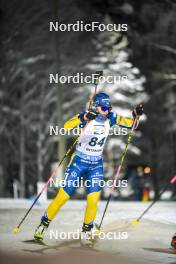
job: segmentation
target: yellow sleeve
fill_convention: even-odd
[[[77,126],[81,123],[79,116],[79,114],[76,115],[72,117],[72,118],[65,122],[64,127],[66,129],[71,129]]]
[[[121,126],[119,127],[132,128],[134,122],[134,118],[133,117],[131,118],[121,117],[123,116],[118,115],[116,121],[117,121],[117,125]],[[137,128],[139,124],[139,119],[136,124],[135,129]]]

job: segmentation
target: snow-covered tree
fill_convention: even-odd
[[[98,91],[103,91],[110,95],[113,107],[113,111],[120,115],[127,117],[131,117],[131,113],[133,109],[137,104],[146,102],[148,98],[144,88],[145,78],[140,72],[140,70],[131,63],[129,59],[129,55],[128,40],[127,36],[115,31],[113,32],[106,32],[100,33],[98,37],[95,42],[97,50],[97,56],[93,58],[92,63],[87,65],[87,69],[88,68],[94,71],[98,69],[104,72],[105,79],[109,76],[113,76],[114,83],[110,84],[108,81],[104,82],[99,85]],[[108,141],[107,146],[108,152],[113,154],[110,158],[114,158],[114,154],[116,153],[115,158],[118,158],[121,151],[125,147],[126,137],[124,136],[111,136]],[[134,145],[130,145],[130,149],[134,154],[139,155],[140,153],[140,149]],[[139,138],[141,135],[140,131],[137,134]],[[145,115],[142,119],[143,120],[147,119]],[[106,18],[106,23],[110,19]]]

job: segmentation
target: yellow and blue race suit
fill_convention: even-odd
[[[87,188],[87,205],[84,218],[84,224],[92,224],[96,216],[97,206],[101,191],[101,184],[98,183],[103,179],[103,162],[102,155],[104,146],[109,133],[109,129],[114,125],[118,125],[125,128],[130,128],[133,126],[134,118],[125,118],[116,114],[117,113],[111,112],[109,113],[108,117],[103,116],[99,114],[95,119],[88,122],[84,121],[82,117],[84,116],[85,112],[83,112],[68,120],[64,125],[64,129],[72,129],[78,125],[82,130],[77,144],[75,153],[74,153],[68,166],[65,173],[64,187],[60,187],[59,191],[54,200],[52,201],[47,210],[47,215],[50,220],[52,220],[56,214],[63,205],[71,196],[75,190],[75,180],[78,181],[84,175],[86,175],[86,181],[90,184]]]

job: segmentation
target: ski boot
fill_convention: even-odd
[[[176,232],[175,234],[172,238],[171,245],[173,249],[176,249]]]
[[[80,242],[82,246],[91,246],[93,241],[92,231],[93,225],[94,224],[85,224],[84,222],[80,236]]]
[[[47,229],[51,221],[52,220],[49,220],[46,213],[42,216],[41,221],[41,223],[40,224],[35,231],[34,235],[34,239],[38,241],[42,241],[43,239],[43,234]]]

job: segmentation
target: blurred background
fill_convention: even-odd
[[[127,80],[121,81],[112,85],[106,83],[99,86],[98,90],[110,94],[114,111],[121,115],[130,116],[135,105],[142,102],[144,104],[145,114],[131,144],[122,173],[121,178],[128,180],[128,188],[117,189],[114,195],[114,200],[135,200],[146,201],[157,196],[159,191],[172,175],[176,175],[176,74],[175,70],[176,48],[176,2],[169,0],[151,1],[119,0],[90,0],[85,2],[80,0],[22,1],[13,0],[9,1],[1,0],[0,9],[0,29],[1,47],[0,72],[0,197],[30,198],[37,194],[37,183],[41,183],[46,181],[54,167],[74,140],[74,136],[50,135],[50,125],[62,127],[64,122],[76,114],[85,110],[94,86],[90,84],[49,84],[49,73],[56,73],[67,76],[82,73],[89,75],[98,70],[103,70],[105,75],[128,76]],[[128,24],[128,32],[49,32],[49,21],[59,21],[59,23],[74,23],[79,20],[88,23],[95,21],[106,24]],[[107,142],[104,153],[104,167],[105,179],[113,179],[118,164],[119,158],[127,141],[127,136],[110,136]],[[176,200],[176,188],[171,187],[162,199]],[[85,197],[85,189],[79,188],[72,199],[81,199]],[[56,194],[57,188],[48,188],[47,197],[52,198]],[[104,188],[101,199],[106,199],[110,189]],[[63,177],[64,166],[58,173],[58,177]]]

